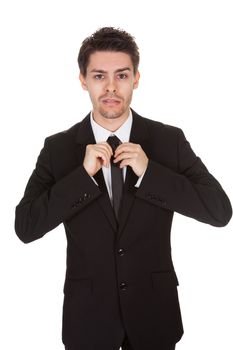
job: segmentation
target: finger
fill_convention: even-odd
[[[108,146],[107,148],[105,143],[105,145],[103,144],[96,144],[95,148],[96,150],[104,152],[108,159],[109,161],[113,153],[111,147],[109,150]]]
[[[99,149],[101,150],[96,150],[95,152],[95,156],[101,158],[103,161],[103,165],[107,167],[107,165],[108,167],[110,162],[109,160],[109,156],[107,151],[103,149]]]
[[[113,160],[114,163],[118,163],[117,162],[122,160],[123,159],[135,159],[138,155],[138,153],[134,152],[124,152],[120,154]]]
[[[109,154],[109,157],[110,159],[113,154],[112,148],[109,144],[108,142],[102,141],[104,142],[97,143],[96,146],[98,146],[98,145],[103,148],[108,150]]]
[[[124,168],[122,167],[127,166],[131,165],[132,161],[131,159],[124,159],[124,160],[120,162],[119,167],[120,168]]]
[[[114,155],[117,156],[117,155],[122,153],[123,152],[135,152],[136,148],[137,149],[135,144],[131,144],[133,143],[129,144],[122,144],[117,147]]]
[[[96,145],[100,145],[98,144],[107,146],[108,150],[109,148],[110,153],[112,153],[112,148],[108,142],[104,141],[99,143]]]

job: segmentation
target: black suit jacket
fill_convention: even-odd
[[[228,198],[218,181],[210,174],[200,158],[195,155],[181,129],[139,116],[132,108],[133,120],[129,142],[140,144],[149,159],[149,163],[139,188],[134,186],[138,178],[128,165],[118,226],[116,222],[101,168],[94,177],[99,186],[90,177],[83,166],[86,145],[95,143],[90,121],[90,112],[84,119],[67,130],[47,137],[37,160],[36,166],[27,184],[23,198],[16,207],[15,218],[15,232],[25,244],[38,239],[63,222],[67,238],[67,265],[64,292],[62,334],[63,344],[82,350],[118,350],[122,342],[125,329],[134,350],[154,350],[159,343],[175,343],[182,337],[183,329],[177,290],[178,281],[171,258],[170,235],[173,213],[177,212],[213,226],[225,226],[232,216],[232,209]]]

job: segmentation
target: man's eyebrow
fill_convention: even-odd
[[[106,73],[108,72],[100,69],[93,69],[89,72],[93,73],[91,72],[100,73]],[[123,68],[118,69],[114,72],[116,73],[121,72],[126,70],[130,71],[132,70],[128,67],[125,67]]]

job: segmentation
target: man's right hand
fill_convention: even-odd
[[[109,166],[111,157],[113,154],[112,148],[105,140],[104,142],[100,142],[95,144],[88,144],[86,147],[85,157],[84,158],[83,165],[85,169],[90,176],[94,176],[97,172],[103,165],[107,167]]]

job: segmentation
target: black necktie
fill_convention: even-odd
[[[107,140],[107,141],[110,145],[111,146],[113,151],[113,155],[111,158],[111,170],[112,186],[113,202],[113,206],[116,217],[118,221],[118,216],[122,194],[123,188],[123,169],[119,168],[121,161],[117,163],[113,163],[114,158],[114,154],[117,147],[122,143],[118,137],[114,135],[115,136],[109,136]]]

